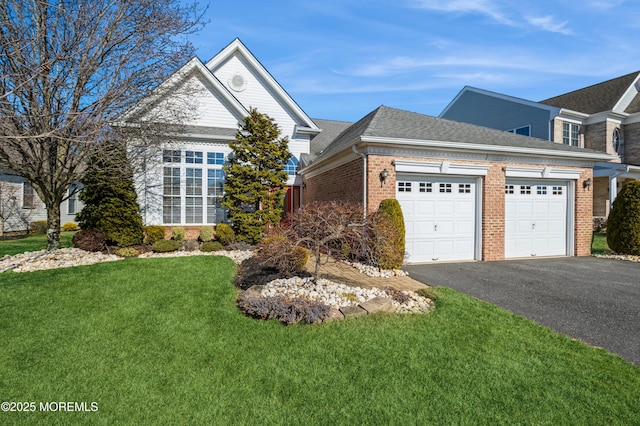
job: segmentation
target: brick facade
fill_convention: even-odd
[[[623,137],[625,146],[624,151],[623,162],[629,164],[640,165],[640,122],[628,124],[623,126]]]
[[[505,185],[506,181],[505,166],[524,167],[544,167],[549,165],[540,165],[509,163],[492,163],[482,181],[482,243],[481,252],[482,260],[488,261],[504,259],[505,251]],[[359,158],[305,180],[304,202],[337,200],[361,203],[363,195],[362,188],[362,172],[363,160]],[[441,159],[425,158],[419,160],[413,157],[394,157],[379,155],[367,155],[367,201],[369,214],[377,209],[380,202],[386,198],[396,198],[396,177],[395,168],[392,162],[394,159],[430,162],[442,161]],[[583,188],[583,181],[589,178],[593,178],[591,169],[586,169],[562,166],[566,170],[571,169],[583,171],[575,184],[575,211],[574,250],[576,256],[587,256],[591,254],[592,223],[593,209],[592,199],[593,193],[592,188]],[[380,179],[380,174],[385,168],[390,174],[383,183]],[[487,164],[487,162],[459,161],[465,164]]]
[[[304,181],[302,199],[304,204],[316,201],[344,201],[362,204],[363,200],[363,159],[359,158],[347,163],[326,171]]]

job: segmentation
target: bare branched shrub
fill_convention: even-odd
[[[257,246],[256,254],[263,264],[274,267],[281,273],[286,274],[295,274],[304,271],[305,266],[309,259],[309,250],[301,245],[296,245],[294,241],[290,239],[286,236],[283,228],[276,228],[267,236],[261,240]]]
[[[249,296],[243,292],[238,299],[238,306],[243,313],[247,316],[263,320],[276,319],[286,325],[291,325],[299,322],[312,323],[318,322],[328,317],[330,309],[330,307],[317,301],[304,298],[288,298],[284,296],[260,297]]]

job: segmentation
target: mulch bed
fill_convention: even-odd
[[[245,290],[254,285],[264,285],[276,279],[289,278],[291,277],[278,272],[275,268],[262,264],[261,261],[255,256],[244,261],[239,265],[236,278],[233,285],[238,289]],[[299,273],[295,276],[303,277],[312,276],[308,273]]]

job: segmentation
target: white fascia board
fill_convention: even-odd
[[[596,163],[594,170],[594,177],[626,177],[636,179],[640,179],[640,166],[636,166],[624,164],[616,163]]]
[[[406,160],[398,160],[394,160],[395,170],[398,173],[411,173],[434,174],[460,175],[467,176],[486,176],[490,165],[467,164],[461,163],[450,163],[449,161],[433,162],[422,162]]]
[[[532,148],[479,144],[459,142],[424,140],[400,139],[367,136],[361,139],[362,142],[369,143],[403,146],[403,147],[410,146],[414,148],[426,148],[444,150],[464,151],[486,153],[501,153],[499,154],[533,157],[539,156],[592,161],[611,161],[620,157],[603,153],[585,152],[563,151],[550,149]]]
[[[590,115],[587,119],[583,121],[583,124],[587,125],[609,121],[613,122],[617,124],[620,124],[630,115],[625,113],[619,113],[612,111],[606,111]]]
[[[640,80],[640,72],[634,80],[613,107],[613,111],[617,111],[624,112],[629,105],[633,100],[639,92],[638,83]]]
[[[559,110],[558,116],[563,119],[567,121],[575,120],[574,122],[577,124],[582,124],[583,121],[589,118],[590,115],[585,113],[563,108]]]
[[[307,127],[305,126],[301,126],[296,124],[294,129],[294,133],[309,135],[316,135],[320,133],[322,129],[316,128]]]
[[[210,72],[229,58],[236,52],[243,57],[264,80],[269,86],[285,103],[298,117],[308,128],[320,130],[311,119],[299,106],[266,69],[240,40],[239,38],[236,38],[225,48],[210,60],[206,63],[206,67]]]
[[[573,180],[578,179],[582,172],[581,170],[561,169],[550,167],[520,167],[506,166],[504,169],[506,178],[523,178],[546,179]]]

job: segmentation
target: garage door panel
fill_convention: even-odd
[[[408,262],[429,262],[437,260],[471,260],[475,258],[476,230],[476,178],[416,175],[398,175],[397,180],[397,198],[403,210],[405,221]],[[411,188],[411,192],[406,191]]]
[[[568,185],[566,182],[542,183],[531,181],[521,181],[514,180],[506,182],[509,190],[505,196],[505,257],[518,257],[567,255],[567,189]]]

